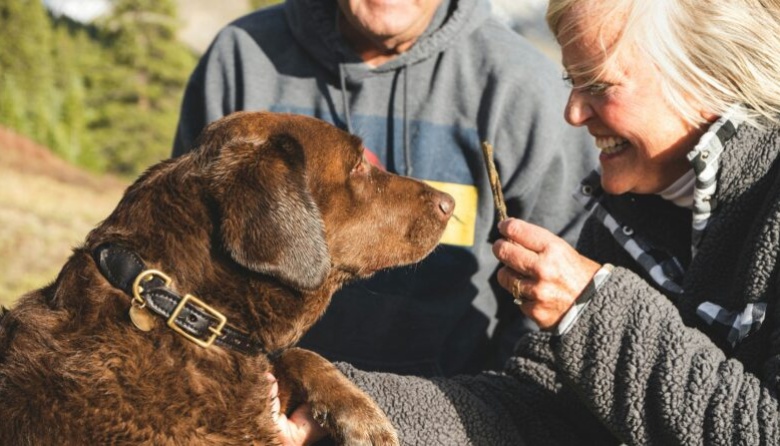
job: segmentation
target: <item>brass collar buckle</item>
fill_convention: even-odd
[[[163,272],[153,269],[147,269],[137,275],[132,286],[133,299],[131,305],[140,310],[147,307],[156,313],[167,318],[167,326],[174,330],[188,340],[203,348],[209,348],[219,336],[223,336],[222,330],[227,322],[227,317],[192,294],[186,294],[183,298],[169,289],[172,279]],[[185,330],[181,325],[186,325],[186,321],[178,322],[182,311],[189,308],[193,312],[200,312],[218,321],[216,327],[209,325],[205,328],[211,333],[205,340]],[[151,283],[156,277],[162,280],[163,286],[150,289],[144,289],[144,285]],[[189,326],[191,332],[198,332],[193,326]],[[175,304],[174,308],[170,311],[171,304]]]
[[[131,322],[140,330],[146,332],[153,330],[157,322],[157,315],[166,320],[167,326],[189,341],[203,348],[208,348],[214,345],[228,348],[247,355],[269,354],[261,341],[248,333],[228,324],[226,316],[190,293],[182,296],[172,288],[172,278],[157,269],[148,269],[142,258],[132,250],[115,243],[108,242],[95,247],[91,253],[101,273],[110,284],[132,298],[129,313]]]
[[[132,304],[137,306],[140,308],[145,308],[146,302],[142,296],[144,289],[141,285],[151,282],[156,276],[161,278],[164,282],[164,286],[169,287],[173,280],[167,275],[158,270],[152,269],[148,269],[137,275],[133,283],[132,288],[133,297]]]
[[[191,294],[186,294],[178,304],[170,316],[167,321],[167,325],[172,329],[187,339],[204,348],[210,347],[217,338],[223,334],[222,330],[227,323],[227,319],[224,315]],[[206,341],[202,340],[184,331],[175,321],[181,312],[190,301],[202,310],[219,321],[217,327],[209,326],[208,330],[212,333]]]

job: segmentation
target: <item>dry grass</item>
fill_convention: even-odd
[[[92,177],[69,166],[36,148],[23,148],[0,145],[0,177],[2,181],[0,189],[0,305],[9,306],[24,293],[41,287],[54,280],[73,248],[81,243],[91,228],[107,216],[116,205],[127,183],[116,179]]]

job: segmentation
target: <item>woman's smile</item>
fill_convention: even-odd
[[[600,160],[608,159],[618,155],[629,147],[629,141],[624,138],[612,136],[597,136],[595,139],[595,146],[601,151]]]

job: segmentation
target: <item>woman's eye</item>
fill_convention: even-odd
[[[586,92],[593,96],[599,96],[604,95],[611,85],[607,83],[600,83],[596,82],[585,87]]]
[[[584,91],[590,95],[595,96],[600,96],[604,95],[612,84],[605,82],[591,82],[584,85],[577,85],[572,78],[568,73],[564,73],[562,77],[563,81],[568,87]]]

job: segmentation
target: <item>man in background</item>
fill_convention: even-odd
[[[197,135],[208,123],[237,110],[265,110],[306,114],[328,121],[363,138],[368,159],[390,171],[418,178],[454,196],[457,208],[438,249],[419,265],[379,273],[372,278],[349,286],[337,293],[325,315],[302,340],[301,345],[334,360],[351,362],[358,368],[424,376],[450,375],[500,367],[526,326],[511,298],[494,281],[498,263],[490,250],[497,219],[480,146],[481,141],[492,142],[509,214],[542,226],[573,242],[578,233],[583,215],[571,196],[579,180],[595,167],[595,153],[585,132],[568,127],[562,117],[567,95],[557,66],[490,14],[489,0],[287,0],[284,4],[262,9],[235,21],[221,31],[193,73],[186,90],[173,155],[193,149]]]

